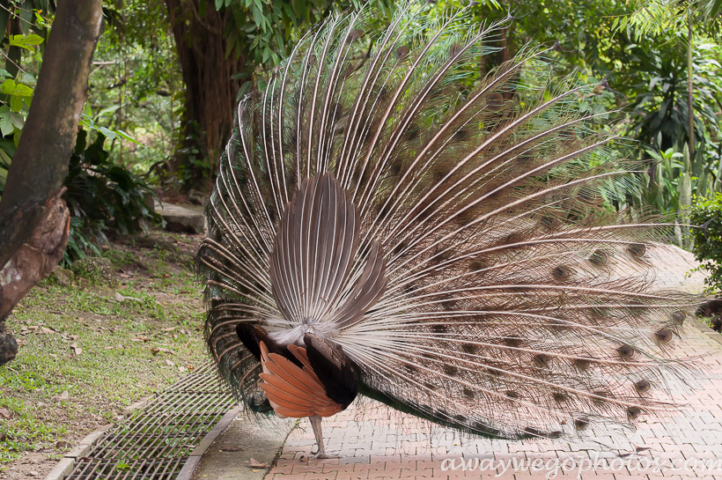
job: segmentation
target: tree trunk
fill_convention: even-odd
[[[694,116],[694,90],[693,75],[694,71],[693,66],[693,45],[694,37],[693,26],[692,7],[690,6],[687,11],[688,31],[688,48],[687,52],[688,86],[688,127],[689,131],[688,136],[689,141],[688,145],[690,158],[690,162],[694,165],[695,149]]]
[[[55,19],[51,30],[31,108],[8,174],[5,190],[0,203],[0,324],[4,321],[22,296],[36,283],[49,273],[61,257],[67,242],[68,211],[60,197],[77,131],[80,115],[87,96],[87,84],[93,52],[100,33],[102,18],[101,0],[59,1]],[[0,365],[13,358],[17,346],[3,326],[0,330]]]
[[[233,74],[242,70],[246,64],[245,58],[236,58],[234,51],[227,57],[225,53],[227,48],[227,36],[223,34],[226,23],[230,20],[231,10],[216,11],[211,0],[165,0],[180,62],[185,89],[185,106],[182,136],[183,140],[172,163],[174,168],[183,167],[191,175],[185,174],[186,180],[198,187],[209,189],[216,162],[231,134],[237,102],[236,96],[243,81],[230,78]],[[205,169],[193,163],[194,159],[208,162]],[[201,17],[201,2],[205,2],[205,14]],[[204,181],[206,185],[198,185],[197,181]]]

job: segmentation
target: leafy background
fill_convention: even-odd
[[[87,102],[66,186],[73,213],[73,236],[66,263],[96,250],[109,234],[135,232],[159,220],[150,209],[154,194],[173,202],[201,198],[212,186],[216,158],[232,127],[231,111],[238,99],[254,87],[263,87],[265,80],[306,30],[331,14],[363,6],[360,0],[337,1],[319,0],[104,0],[105,27],[94,57]],[[719,119],[722,112],[722,50],[718,42],[722,0],[482,0],[469,3],[456,0],[429,1],[429,15],[443,15],[452,9],[469,6],[472,23],[501,20],[511,15],[515,20],[501,32],[500,51],[488,57],[481,68],[488,71],[530,43],[554,46],[553,63],[560,76],[576,71],[588,81],[605,85],[595,110],[609,115],[593,129],[621,121],[625,135],[632,141],[614,145],[622,155],[642,160],[647,167],[636,182],[612,185],[614,208],[643,207],[659,212],[678,222],[677,243],[691,249],[694,237],[687,226],[694,197],[701,201],[722,191],[722,149]],[[0,0],[0,30],[5,67],[0,70],[0,193],[30,106],[44,46],[53,22],[54,2],[50,0]],[[371,0],[381,30],[397,7],[393,0]],[[688,98],[690,75],[692,80],[692,110]],[[223,107],[206,113],[203,105]],[[213,63],[199,64],[204,55]]]

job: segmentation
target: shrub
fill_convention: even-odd
[[[106,232],[110,230],[125,235],[146,230],[146,221],[161,222],[160,216],[151,209],[145,201],[156,195],[144,181],[124,167],[109,161],[110,153],[104,149],[105,136],[98,131],[94,142],[88,146],[88,132],[81,129],[76,140],[76,145],[69,163],[69,170],[65,182],[67,189],[64,198],[72,214],[70,236],[63,263],[69,265],[75,260],[85,257],[85,252],[90,251],[97,255],[100,253],[98,247],[107,242]]]
[[[712,198],[695,198],[690,213],[690,223],[698,227],[690,229],[694,243],[693,250],[697,259],[710,274],[706,281],[711,290],[722,291],[722,193],[716,193]]]

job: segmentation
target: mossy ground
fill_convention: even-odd
[[[66,450],[94,429],[117,420],[127,407],[147,395],[161,390],[204,362],[206,357],[200,329],[204,315],[200,287],[192,271],[192,257],[200,240],[199,236],[171,235],[154,231],[150,236],[123,240],[104,251],[103,256],[111,260],[111,272],[104,277],[92,271],[77,271],[72,285],[63,286],[51,277],[32,290],[22,301],[8,321],[8,326],[21,344],[17,359],[0,368],[0,479],[40,477],[49,471]]]

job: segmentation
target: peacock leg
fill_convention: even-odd
[[[323,441],[322,430],[322,416],[314,415],[309,417],[314,433],[318,447],[318,451],[313,456],[318,459],[322,459],[337,458],[337,455],[329,455],[325,450]]]

